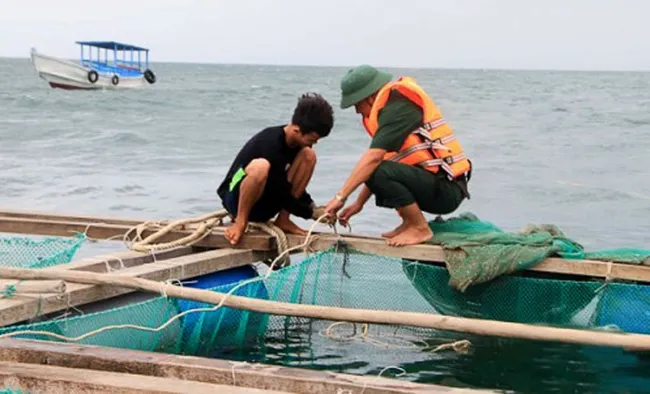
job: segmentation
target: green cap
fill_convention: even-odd
[[[342,79],[340,85],[342,95],[340,105],[342,109],[352,106],[381,89],[386,83],[390,82],[393,76],[389,73],[380,71],[369,65],[361,65],[355,68],[350,69]]]

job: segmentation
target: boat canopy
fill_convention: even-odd
[[[100,73],[109,75],[114,74],[122,76],[138,76],[143,74],[143,72],[149,68],[149,49],[131,44],[122,43],[114,41],[77,41],[81,48],[80,61],[83,66],[88,67]],[[85,47],[89,48],[85,51]],[[144,52],[144,56],[140,55]],[[112,57],[109,53],[112,53]]]
[[[130,50],[141,51],[149,51],[148,48],[141,47],[130,44],[123,43],[112,41],[77,41],[76,43],[82,46],[86,46],[93,47],[110,50],[125,50],[132,51]]]

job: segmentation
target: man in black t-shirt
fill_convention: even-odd
[[[249,222],[265,222],[278,215],[274,223],[287,233],[305,235],[306,231],[302,229],[290,220],[289,215],[291,214],[307,219],[316,219],[325,212],[323,208],[317,209],[306,189],[314,170],[317,156],[311,147],[321,138],[328,136],[333,126],[333,111],[331,106],[320,94],[304,94],[299,100],[289,124],[265,128],[252,137],[243,147],[235,158],[226,176],[218,188],[217,192],[225,208],[235,219],[233,224],[225,231],[225,236],[233,246],[238,243]]]

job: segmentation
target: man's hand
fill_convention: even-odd
[[[318,207],[314,207],[313,210],[312,219],[316,221],[320,218],[321,222],[330,225],[334,224],[336,220],[336,217],[334,216],[329,215],[322,218],[320,217],[322,216],[326,213],[326,209],[323,205]]]
[[[344,206],[344,202],[336,198],[333,198],[328,204],[325,208],[325,212],[327,212],[332,218],[336,218],[336,213]]]
[[[343,210],[340,216],[339,215],[339,220],[344,226],[348,226],[348,221],[349,223],[350,218],[358,213],[363,209],[363,205],[357,201],[355,201],[355,202],[351,204]]]

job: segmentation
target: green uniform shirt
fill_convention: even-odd
[[[466,184],[464,180],[456,181],[450,181],[444,172],[440,171],[436,174],[416,166],[384,161],[366,183],[376,197],[377,205],[390,208],[399,208],[416,202],[423,211],[436,214],[446,214],[455,210],[461,202],[465,196]],[[421,108],[396,91],[392,91],[386,104],[378,116],[378,129],[370,144],[370,148],[377,148],[392,152],[398,152],[405,140],[413,131],[422,125],[423,112]]]
[[[414,130],[422,125],[422,121],[423,113],[421,108],[396,91],[392,91],[386,104],[383,109],[379,112],[378,121],[378,129],[374,137],[371,142],[370,148],[375,148],[384,149],[389,152],[395,152],[399,150],[407,136]]]

